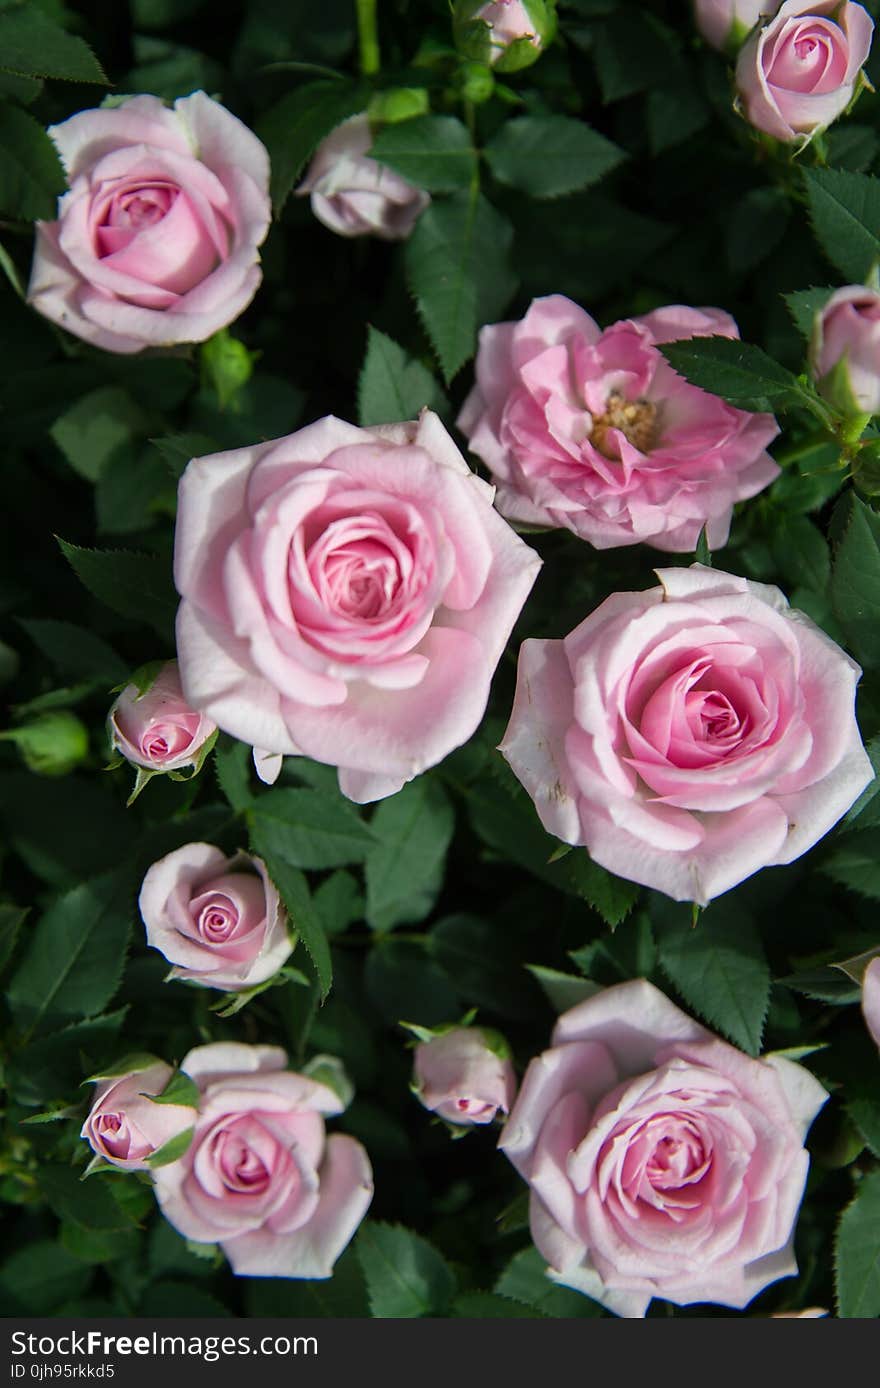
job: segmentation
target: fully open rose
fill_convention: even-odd
[[[604,331],[572,300],[557,295],[535,300],[522,320],[483,327],[476,364],[477,383],[465,403],[457,422],[498,483],[498,508],[514,522],[567,528],[602,549],[644,542],[666,551],[693,551],[703,526],[713,549],[726,543],[734,503],[762,491],[780,471],[765,449],[779,431],[772,415],[746,413],[691,385],[674,372],[657,349],[657,343],[699,336],[739,337],[736,323],[720,310],[670,306],[638,318],[617,322]]]
[[[521,648],[515,705],[501,750],[533,799],[546,829],[567,843],[586,844],[592,857],[608,870],[684,900],[706,903],[763,867],[791,862],[818,841],[840,818],[874,776],[855,718],[854,695],[860,668],[802,613],[791,611],[780,590],[698,565],[657,571],[661,586],[642,592],[613,594],[563,640],[527,640]]]
[[[266,753],[301,754],[338,767],[340,788],[353,800],[370,801],[390,794],[472,736],[484,712],[492,675],[541,562],[492,508],[492,490],[471,473],[437,416],[425,410],[418,422],[361,429],[329,416],[281,440],[191,461],[180,484],[174,575],[182,600],[177,622],[177,648],[186,698],[233,735]]]
[[[353,1138],[342,1134],[326,1135],[324,1117],[340,1113],[345,1106],[328,1086],[284,1068],[288,1059],[280,1047],[216,1043],[192,1049],[180,1066],[196,1083],[201,1095],[194,1139],[184,1157],[154,1171],[155,1191],[164,1215],[184,1236],[197,1242],[219,1243],[237,1275],[326,1279],[361,1221],[373,1197],[372,1172],[365,1149]]]
[[[252,300],[261,280],[258,251],[270,222],[268,153],[255,135],[224,107],[201,92],[177,100],[171,110],[156,96],[136,96],[115,107],[81,112],[49,130],[66,169],[71,190],[59,200],[57,221],[39,224],[28,301],[46,317],[99,348],[118,353],[135,353],[146,347],[203,341],[236,318]]]
[[[682,1305],[711,1301],[741,1309],[768,1284],[797,1271],[792,1249],[793,1229],[808,1169],[804,1135],[828,1095],[809,1072],[781,1056],[754,1060],[706,1031],[645,980],[635,980],[602,991],[559,1017],[549,1050],[531,1062],[499,1144],[531,1187],[530,1230],[554,1281],[576,1288],[622,1316],[641,1317],[654,1296]]]
[[[194,1125],[195,1109],[183,1104],[153,1102],[156,1095],[160,1095],[174,1074],[172,1067],[159,1060],[146,1057],[123,1073],[98,1079],[91,1107],[80,1134],[89,1144],[96,1155],[108,1163],[125,1170],[149,1170],[149,1160],[166,1144],[179,1137]]]
[[[146,927],[147,943],[160,951],[173,966],[172,976],[228,992],[254,987],[273,977],[293,950],[287,914],[261,860],[242,853],[229,858],[213,845],[195,842],[182,846],[152,865],[144,878],[139,899],[140,911]]]
[[[736,83],[745,117],[759,130],[785,142],[802,141],[831,124],[849,105],[871,46],[874,23],[862,5],[845,0],[786,0],[777,13],[754,30],[740,51],[736,69]]]

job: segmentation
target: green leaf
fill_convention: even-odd
[[[816,317],[834,291],[830,286],[821,288],[810,288],[785,294],[783,297],[789,312],[797,328],[808,341],[812,338]]]
[[[99,550],[82,548],[57,538],[62,551],[83,584],[96,598],[121,615],[150,625],[165,639],[169,638],[177,605],[177,596],[173,585],[170,562],[158,556],[117,550]]]
[[[371,158],[390,167],[416,186],[434,193],[452,192],[458,189],[467,188],[476,174],[476,154],[467,128],[456,117],[440,115],[423,115],[386,126],[376,135],[369,153]]]
[[[602,1315],[602,1308],[588,1297],[572,1289],[557,1285],[547,1275],[546,1262],[536,1248],[530,1247],[515,1255],[499,1278],[494,1289],[496,1293],[531,1307],[544,1316],[564,1318],[598,1317]]]
[[[484,150],[485,158],[497,180],[536,198],[553,198],[592,186],[626,157],[623,151],[581,121],[558,115],[524,116],[505,122]]]
[[[149,1052],[135,1052],[129,1053],[97,1072],[91,1074],[82,1081],[83,1084],[94,1083],[144,1071],[161,1062],[159,1057]]]
[[[428,777],[421,777],[381,803],[373,815],[370,828],[378,841],[366,856],[366,919],[375,930],[386,931],[400,924],[421,921],[430,913],[442,887],[446,855],[455,824],[454,812],[442,785]]]
[[[834,517],[833,526],[841,535],[834,554],[831,578],[831,597],[834,612],[841,624],[855,656],[863,666],[874,668],[880,666],[880,517],[851,491],[843,496]]]
[[[445,397],[432,374],[421,362],[408,356],[401,347],[388,336],[369,325],[367,351],[358,381],[358,414],[360,425],[365,426],[416,419],[424,407],[441,411],[446,405]]]
[[[169,1139],[146,1158],[147,1163],[151,1169],[170,1164],[182,1157],[190,1147],[196,1127],[192,1126],[176,1134]]]
[[[752,1056],[760,1055],[764,1022],[769,1001],[770,973],[759,934],[743,904],[722,899],[701,912],[696,926],[691,925],[689,910],[665,901],[657,903],[654,925],[660,964],[689,1007]]]
[[[245,1290],[247,1314],[257,1317],[322,1317],[369,1318],[370,1312],[365,1283],[355,1248],[349,1247],[334,1266],[332,1278],[315,1280],[296,1280],[276,1278],[246,1279]]]
[[[335,81],[322,81],[308,84],[288,93],[263,116],[256,131],[267,147],[271,162],[271,194],[276,216],[280,215],[287,198],[307,161],[321,140],[346,119],[364,110],[370,95],[363,86]]]
[[[187,433],[169,435],[149,440],[158,451],[175,481],[181,477],[189,462],[194,458],[208,456],[218,451],[216,443],[205,434]]]
[[[263,860],[272,881],[280,893],[289,917],[290,927],[298,933],[315,967],[321,998],[327,997],[332,981],[332,965],[329,946],[322,919],[313,901],[305,875],[284,856],[283,832],[279,835],[270,821],[254,817],[251,832],[251,848]],[[276,843],[279,849],[276,855]]]
[[[534,1015],[537,993],[533,983],[512,952],[509,934],[501,924],[465,913],[447,916],[433,927],[428,938],[430,951],[468,1004],[492,1010],[505,1017],[527,1020]]]
[[[69,1222],[62,1222],[60,1229],[60,1243],[65,1250],[84,1263],[97,1264],[107,1264],[127,1256],[137,1256],[137,1231],[133,1228],[115,1231],[94,1230]]]
[[[364,919],[365,911],[364,895],[354,876],[343,868],[330,874],[314,892],[314,904],[324,924],[325,931],[331,935],[345,931],[348,926]]]
[[[851,282],[863,281],[880,257],[880,179],[862,174],[829,169],[805,169],[803,173],[807,190],[811,221],[818,240],[832,264]]]
[[[255,799],[249,813],[254,829],[267,852],[296,867],[316,869],[334,867],[364,861],[376,841],[370,829],[347,799],[314,789],[280,788],[271,790]]]
[[[859,1001],[861,989],[833,967],[825,966],[818,966],[811,968],[805,968],[780,978],[778,982],[813,999],[835,1005],[849,1005]]]
[[[875,1157],[880,1158],[880,1096],[875,1093],[860,1095],[849,1099],[845,1106],[847,1114],[860,1135]]]
[[[461,1015],[462,1001],[455,983],[429,954],[423,943],[391,937],[378,941],[371,950],[365,967],[365,986],[370,1001],[388,1025],[395,1025],[403,1018],[427,1026],[441,1025]]]
[[[118,1231],[130,1229],[133,1222],[114,1197],[113,1186],[120,1180],[126,1180],[124,1176],[103,1177],[83,1183],[80,1178],[80,1171],[69,1165],[41,1165],[38,1176],[40,1189],[53,1210],[63,1219],[86,1229],[106,1231]]]
[[[17,1026],[30,1032],[60,1019],[96,1014],[110,1001],[119,983],[132,923],[131,885],[128,871],[119,870],[86,882],[61,896],[42,917],[31,935],[26,952],[10,983],[7,997]]]
[[[783,513],[774,522],[771,540],[771,553],[788,588],[803,587],[825,592],[830,578],[831,564],[829,546],[823,534],[807,516]]]
[[[4,968],[7,963],[12,956],[21,926],[27,915],[27,908],[20,908],[7,903],[0,903],[0,969]]]
[[[508,265],[513,234],[511,225],[482,197],[460,192],[433,204],[423,213],[405,248],[405,263],[409,287],[436,353],[447,385],[475,351],[477,323],[495,320],[511,297],[517,284]]]
[[[252,749],[246,745],[223,735],[215,746],[214,761],[217,778],[221,789],[230,806],[237,812],[243,812],[249,809],[253,803],[250,776],[252,764]]]
[[[720,336],[712,336],[661,344],[659,349],[675,370],[692,384],[719,396],[739,408],[756,411],[790,408],[803,403],[804,392],[796,377],[756,346]]]
[[[82,1293],[89,1285],[92,1275],[91,1268],[55,1241],[46,1239],[33,1241],[11,1253],[0,1267],[0,1288],[6,1316],[24,1313],[35,1315],[46,1315],[55,1311],[64,1302]]]
[[[66,178],[55,147],[43,129],[33,117],[16,106],[0,101],[0,208],[12,217],[26,221],[38,219],[52,220],[56,214],[57,199],[66,189]]]
[[[111,687],[126,680],[128,673],[127,665],[106,642],[92,631],[69,622],[50,619],[20,619],[19,623],[33,642],[56,667],[63,676],[75,679],[92,679],[106,683]]]
[[[456,1318],[482,1319],[489,1318],[541,1318],[544,1313],[508,1297],[489,1292],[476,1291],[463,1294],[455,1298],[452,1304],[451,1315]]]
[[[146,425],[144,413],[127,391],[115,386],[105,386],[90,392],[81,398],[56,420],[49,433],[76,472],[88,481],[96,482],[116,452],[129,446],[138,435],[144,433]]]
[[[866,828],[846,835],[822,863],[822,871],[835,881],[873,900],[880,900],[880,828]]]
[[[455,1278],[451,1268],[438,1252],[424,1239],[402,1227],[369,1221],[362,1225],[356,1240],[355,1247],[366,1282],[372,1316],[376,1318],[412,1318],[444,1314],[456,1290]]]
[[[545,966],[529,964],[525,967],[541,986],[551,1006],[560,1014],[601,990],[601,985],[585,978],[572,975]]]
[[[876,1171],[863,1177],[855,1198],[845,1211],[839,1225],[835,1247],[836,1290],[839,1316],[843,1318],[875,1318],[880,1316],[880,1172]]]
[[[115,1049],[118,1033],[126,1015],[126,1009],[122,1008],[103,1016],[76,1023],[30,1042],[14,1053],[7,1066],[7,1078],[10,1093],[17,1103],[29,1108],[40,1108],[57,1099],[58,1094],[72,1092],[81,1083],[83,1075],[91,1070]]]
[[[146,1096],[151,1099],[153,1103],[189,1106],[197,1108],[200,1102],[200,1092],[196,1083],[184,1071],[176,1070],[160,1093]]]
[[[68,33],[53,21],[38,5],[31,3],[0,10],[0,69],[22,76],[59,79],[71,81],[109,85],[107,77],[88,45],[81,39]]]

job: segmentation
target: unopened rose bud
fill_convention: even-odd
[[[402,240],[409,236],[419,216],[431,200],[428,193],[412,185],[400,175],[368,156],[373,138],[366,113],[342,122],[318,147],[305,179],[296,191],[298,196],[310,196],[312,210],[317,218],[332,231],[347,237],[370,235],[387,240]]]
[[[880,414],[880,293],[861,285],[850,285],[836,291],[816,318],[811,349],[812,373],[821,394],[846,416]]]
[[[493,0],[490,4],[483,0],[458,0],[453,14],[453,24],[456,41],[461,52],[469,59],[490,65],[500,72],[514,72],[533,64],[556,33],[556,0]]]
[[[735,53],[761,16],[771,16],[779,9],[780,0],[694,0],[695,22],[702,37],[715,48]]]
[[[81,1137],[89,1143],[96,1155],[112,1165],[127,1170],[148,1170],[151,1164],[150,1160],[168,1143],[186,1133],[195,1124],[195,1107],[173,1102],[156,1102],[175,1072],[164,1062],[144,1056],[144,1063],[117,1075],[98,1077],[92,1106],[81,1131]]]
[[[165,663],[146,688],[139,688],[137,682],[127,685],[113,705],[108,716],[108,730],[114,749],[130,763],[149,772],[170,772],[200,765],[218,728],[211,720],[191,708],[184,698],[176,661]]]
[[[67,775],[88,756],[88,732],[78,716],[64,709],[41,714],[31,721],[0,733],[0,739],[14,742],[29,770],[39,775],[54,777]]]
[[[506,1043],[495,1033],[476,1027],[458,1027],[433,1036],[430,1040],[420,1042],[414,1053],[413,1091],[425,1107],[450,1123],[463,1126],[490,1123],[500,1111],[507,1114],[515,1098],[516,1082]]]

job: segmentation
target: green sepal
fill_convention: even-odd
[[[325,1086],[337,1095],[346,1110],[354,1098],[355,1088],[340,1058],[327,1054],[318,1054],[311,1058],[307,1064],[301,1069],[300,1073]]]
[[[234,1016],[259,995],[273,987],[282,986],[291,982],[301,986],[309,986],[309,980],[303,972],[293,966],[283,966],[277,973],[263,983],[234,992],[231,996],[227,994],[211,1006],[210,1010],[219,1017],[224,1018]]]
[[[197,1108],[200,1100],[200,1091],[195,1082],[184,1071],[176,1070],[160,1094],[153,1095],[145,1094],[141,1096],[160,1104],[172,1104]]]
[[[20,1125],[39,1125],[67,1119],[73,1117],[79,1117],[82,1112],[82,1105],[63,1105],[57,1108],[52,1108],[20,1120]]]
[[[134,787],[126,801],[126,808],[130,808],[145,788],[148,783],[154,777],[164,773],[138,766],[136,770],[136,775]]]
[[[175,1135],[163,1144],[146,1158],[147,1165],[152,1169],[170,1164],[180,1159],[190,1147],[196,1127],[192,1126]]]
[[[694,561],[708,568],[712,568],[712,554],[709,546],[707,534],[707,526],[704,524],[698,537],[694,553]]]
[[[829,966],[842,972],[861,988],[863,986],[865,973],[872,960],[880,956],[880,945],[860,954],[839,962],[833,963]]]
[[[82,1084],[95,1083],[110,1079],[120,1078],[130,1074],[136,1074],[147,1069],[156,1064],[162,1063],[160,1058],[150,1053],[143,1052],[129,1053],[113,1064],[111,1068],[94,1073],[81,1082]]]
[[[81,1182],[93,1175],[105,1171],[117,1171],[121,1169],[108,1162],[99,1154],[95,1154],[91,1159],[85,1168],[80,1178]]]
[[[261,357],[261,352],[252,352],[226,328],[222,328],[201,345],[199,356],[203,382],[215,391],[221,412],[235,405],[238,394],[251,378],[255,362]]]

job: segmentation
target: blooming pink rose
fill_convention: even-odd
[[[552,1280],[577,1289],[623,1317],[641,1317],[654,1296],[681,1305],[709,1301],[742,1309],[765,1286],[797,1271],[792,1249],[793,1229],[808,1170],[804,1135],[828,1095],[807,1070],[778,1055],[755,1061],[705,1030],[644,979],[603,990],[559,1017],[550,1048],[530,1064],[499,1145],[531,1187],[530,1230]]]
[[[155,96],[137,96],[113,108],[84,111],[49,129],[69,176],[70,191],[60,198],[56,222],[39,223],[28,300],[37,310],[62,327],[102,349],[123,354],[176,343],[203,341],[241,315],[261,283],[258,251],[270,222],[268,154],[256,136],[225,108],[200,91],[176,101],[172,110]]]
[[[293,944],[288,927],[288,916],[261,860],[241,853],[229,859],[218,849],[206,843],[189,843],[151,865],[140,889],[139,908],[146,927],[147,943],[160,951],[173,966],[171,976],[229,992],[254,987],[272,978],[292,952]]]
[[[310,196],[312,210],[317,218],[332,231],[347,237],[371,235],[387,240],[401,240],[409,236],[418,218],[430,201],[429,193],[414,186],[393,170],[368,157],[373,139],[366,113],[343,122],[318,147],[304,181],[296,191],[299,196]]]
[[[130,763],[150,771],[163,772],[179,770],[199,763],[206,743],[218,731],[215,723],[190,707],[184,699],[176,660],[165,664],[148,688],[141,694],[135,684],[129,684],[117,698],[108,715],[108,730],[113,747]]]
[[[779,8],[780,0],[694,0],[695,20],[700,34],[715,48],[722,50],[731,45],[738,45],[761,17],[770,15]]]
[[[472,736],[484,712],[492,675],[541,562],[493,509],[491,489],[470,471],[436,415],[425,409],[419,421],[361,429],[329,416],[283,439],[191,461],[180,483],[174,574],[182,599],[177,626],[178,652],[186,697],[233,735],[266,753],[301,754],[338,767],[341,791],[355,801],[375,800],[391,793]]]
[[[498,480],[498,508],[513,521],[544,526],[565,526],[600,549],[644,542],[667,551],[693,551],[704,524],[713,550],[727,541],[733,504],[764,489],[780,472],[765,448],[779,431],[771,415],[746,413],[687,383],[668,364],[655,345],[669,340],[716,335],[738,338],[736,323],[720,310],[670,306],[600,331],[595,321],[571,300],[557,295],[535,300],[522,320],[483,327],[476,364],[477,382],[457,419],[473,450]]]
[[[880,1048],[880,955],[870,961],[864,974],[862,988],[862,1009],[866,1025],[870,1034],[876,1045]]]
[[[193,1049],[182,1063],[182,1069],[196,1082],[202,1096],[192,1146],[180,1160],[154,1170],[155,1192],[164,1215],[182,1235],[197,1242],[219,1243],[237,1275],[327,1279],[367,1210],[373,1194],[372,1173],[366,1150],[348,1135],[326,1136],[324,1116],[340,1113],[344,1106],[332,1089],[305,1076],[285,1070],[286,1054],[277,1047],[217,1043]]]
[[[642,593],[614,593],[563,640],[527,640],[521,648],[515,704],[501,750],[530,795],[547,830],[570,844],[586,844],[593,859],[610,871],[683,900],[705,904],[761,868],[794,861],[828,832],[874,777],[855,719],[854,696],[860,667],[803,614],[792,610],[778,589],[696,565],[656,571],[662,585]]]
[[[821,393],[846,414],[880,414],[880,294],[862,285],[852,285],[836,290],[817,317],[811,347],[812,371]]]
[[[158,1060],[151,1064],[146,1058],[144,1065],[121,1075],[101,1079],[97,1085],[91,1108],[80,1133],[96,1154],[110,1164],[126,1170],[149,1170],[149,1159],[167,1142],[192,1128],[196,1114],[192,1107],[171,1103],[156,1103],[148,1096],[161,1094],[174,1072],[170,1066]]]
[[[414,1091],[425,1108],[456,1125],[487,1124],[494,1120],[499,1109],[506,1114],[512,1104],[516,1090],[516,1078],[506,1048],[500,1037],[485,1034],[479,1027],[459,1027],[435,1036],[417,1046],[414,1053]]]
[[[803,141],[832,123],[847,108],[870,50],[874,24],[864,7],[849,0],[785,0],[777,14],[754,31],[740,50],[736,68],[736,83],[745,116],[755,128],[784,142]]]

